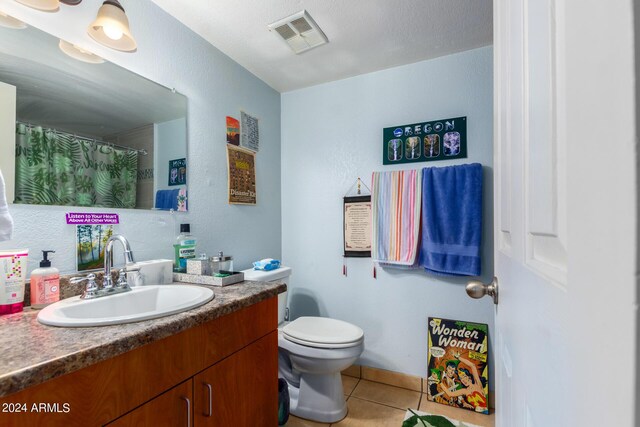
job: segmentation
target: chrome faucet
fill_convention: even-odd
[[[79,283],[83,281],[87,281],[87,285],[80,299],[92,299],[124,292],[131,290],[127,281],[127,272],[132,272],[139,271],[139,269],[131,266],[135,263],[131,249],[128,241],[123,235],[115,235],[109,238],[105,246],[104,263],[104,275],[102,288],[98,287],[95,281],[96,277],[95,274],[90,274],[85,277],[77,277],[71,279],[71,283]],[[114,241],[118,241],[123,245],[124,253],[125,267],[120,271],[118,282],[114,285],[111,275],[111,261]]]
[[[111,263],[113,244],[115,241],[119,241],[123,245],[124,253],[125,269],[132,264],[134,264],[134,258],[128,241],[123,235],[114,235],[108,239],[105,247],[104,262],[104,269],[103,290],[108,291],[114,289],[113,281],[111,274]],[[123,278],[122,272],[116,286],[119,288],[128,290],[129,288],[127,282]]]

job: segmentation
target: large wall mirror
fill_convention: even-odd
[[[0,166],[6,182],[8,192],[14,203],[26,204],[174,210],[186,210],[187,102],[186,97],[35,28],[13,29],[0,27],[0,128]]]

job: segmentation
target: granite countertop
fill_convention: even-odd
[[[132,323],[109,326],[74,328],[65,328],[42,325],[37,320],[38,310],[27,308],[23,312],[0,317],[0,346],[3,350],[0,354],[0,397],[5,396],[124,353],[149,343],[162,339],[272,297],[286,290],[286,284],[274,282],[264,282],[246,281],[237,284],[213,289],[216,297],[206,304],[188,311],[160,318]]]

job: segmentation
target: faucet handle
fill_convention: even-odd
[[[77,277],[70,279],[70,283],[79,283],[86,280],[87,282],[85,289],[80,298],[83,299],[88,299],[97,298],[98,286],[95,280],[97,275],[91,273],[84,277]]]
[[[75,284],[80,283],[86,280],[91,281],[95,281],[96,275],[92,273],[89,274],[85,276],[80,276],[71,278],[69,281],[71,284]]]
[[[130,288],[127,281],[127,273],[126,268],[124,268],[120,270],[118,280],[116,284],[116,288],[124,290],[126,289],[130,289]]]

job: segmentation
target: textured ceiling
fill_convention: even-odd
[[[187,2],[171,0],[152,0],[158,5],[276,90],[283,92],[432,58],[492,44],[492,0],[281,0],[275,1],[253,0],[191,0]],[[296,56],[281,38],[267,29],[267,25],[303,9],[307,10],[329,38],[329,43]]]

